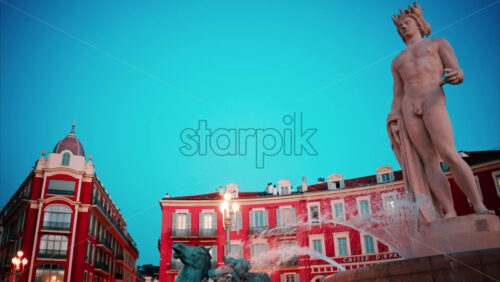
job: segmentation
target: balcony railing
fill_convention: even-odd
[[[217,235],[217,230],[215,229],[172,229],[171,237],[216,237]]]
[[[92,202],[92,204],[98,206],[101,211],[107,218],[110,222],[116,229],[120,234],[126,241],[131,248],[136,252],[138,253],[138,251],[136,247],[132,242],[125,234],[121,228],[112,217],[108,214],[107,210],[103,207],[101,203],[95,199],[93,199]]]
[[[110,250],[111,250],[111,245],[109,241],[105,239],[101,239],[100,241],[99,239],[99,244],[101,244],[105,246]]]
[[[249,235],[259,235],[268,230],[270,228],[267,226],[261,226],[257,227],[250,227],[249,230]]]
[[[9,218],[12,213],[17,209],[17,207],[21,205],[25,199],[29,199],[27,195],[23,195],[14,201],[13,200],[13,204],[10,204],[4,212],[4,218]]]
[[[109,272],[109,266],[104,264],[105,263],[97,263],[95,266],[96,269],[98,269],[102,270],[106,272]]]
[[[55,189],[48,189],[47,192],[49,194],[66,195],[74,196],[74,191],[65,190]]]
[[[61,250],[43,249],[39,249],[38,256],[38,257],[43,258],[53,258],[57,259],[66,258],[67,256],[67,250]]]
[[[199,232],[199,236],[202,237],[208,237],[217,236],[217,230],[215,229],[200,229]]]
[[[267,230],[265,235],[272,236],[284,235],[289,234],[296,234],[297,232],[297,226],[293,225],[288,225],[286,226],[277,226],[270,228],[268,231]]]
[[[42,225],[42,229],[47,230],[70,231],[70,223],[68,222],[64,222],[44,221]]]

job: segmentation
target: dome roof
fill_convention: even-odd
[[[72,129],[69,135],[68,135],[58,142],[53,151],[53,153],[60,153],[65,150],[69,150],[75,155],[85,156],[85,152],[83,146],[74,133],[74,125],[73,123]]]

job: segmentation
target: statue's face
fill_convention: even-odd
[[[406,16],[399,20],[399,29],[402,36],[406,39],[410,38],[413,36],[417,33],[419,33],[419,30],[416,22],[412,17],[408,16]]]

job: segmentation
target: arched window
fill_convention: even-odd
[[[62,165],[67,166],[69,165],[70,161],[70,154],[67,152],[66,151],[63,155],[62,160]]]
[[[58,264],[42,264],[37,267],[36,272],[35,282],[44,282],[48,281],[53,282],[63,282],[64,276],[64,267]]]
[[[39,257],[50,258],[66,258],[68,245],[68,240],[66,236],[60,235],[43,235],[40,240],[40,245],[38,255]]]
[[[45,209],[43,220],[42,229],[49,230],[62,230],[69,231],[70,227],[72,211],[69,207],[61,205],[51,205]]]

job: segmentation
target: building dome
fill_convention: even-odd
[[[65,150],[69,150],[75,155],[85,156],[85,152],[83,146],[74,133],[74,129],[75,125],[73,123],[72,129],[69,135],[68,135],[58,142],[53,151],[53,153],[60,153]]]

